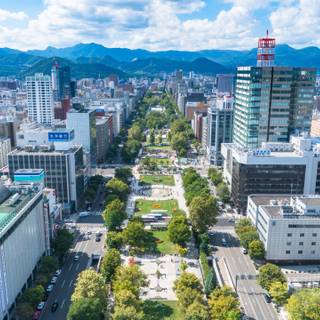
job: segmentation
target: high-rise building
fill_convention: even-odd
[[[18,129],[18,125],[17,121],[9,119],[0,119],[0,137],[5,138],[9,138],[11,143],[11,146],[12,148],[16,146],[16,134]]]
[[[257,62],[257,66],[262,67],[273,67],[275,64],[275,38],[270,38],[269,35],[268,30],[265,38],[259,38],[258,43]]]
[[[52,83],[50,75],[45,75],[41,73],[38,73],[33,76],[26,77],[27,97],[27,101],[28,115],[30,120],[44,125],[52,125],[53,119],[54,119],[53,102]]]
[[[43,193],[41,187],[35,184],[14,185],[8,188],[0,184],[0,285],[0,319],[14,319],[14,306],[22,290],[31,284],[35,269],[41,258],[46,253],[45,227],[43,205]]]
[[[10,139],[8,138],[1,138],[0,136],[0,169],[6,166],[7,164],[7,156],[8,154],[11,150],[11,146]]]
[[[279,67],[239,67],[237,70],[235,99],[233,141],[241,146],[249,148],[258,148],[264,142],[288,142],[290,135],[296,133],[309,132],[311,124],[314,91],[316,74],[316,70],[311,68]]]
[[[223,96],[217,98],[213,105],[208,109],[208,118],[207,141],[206,146],[208,158],[212,164],[219,166],[222,164],[221,147],[221,143],[228,143],[232,142],[233,115],[233,106],[234,102],[232,96]]]
[[[97,153],[96,151],[97,157],[97,163],[103,163],[105,160],[107,155],[107,151],[110,144],[109,143],[110,139],[109,138],[109,129],[108,118],[106,117],[97,117],[96,120],[96,129]]]
[[[58,63],[55,63],[52,68],[51,70],[52,84],[54,99],[54,101],[60,101],[64,99],[69,99],[72,97],[71,82],[71,76],[70,67],[68,66],[61,66],[60,67]]]
[[[74,139],[75,143],[83,146],[84,150],[90,154],[91,163],[94,164],[96,163],[96,122],[95,111],[93,110],[84,109],[80,111],[73,109],[71,109],[67,114],[66,127],[69,129],[74,129]]]

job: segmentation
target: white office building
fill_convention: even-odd
[[[8,189],[0,184],[0,319],[7,320],[13,316],[14,306],[17,298],[21,291],[31,284],[35,271],[36,266],[46,249],[43,210],[43,194],[42,189],[34,184],[13,186]]]
[[[7,164],[7,156],[8,154],[11,150],[11,143],[9,138],[0,138],[0,169],[6,166]]]
[[[256,227],[260,238],[264,244],[266,252],[266,259],[277,262],[284,262],[288,263],[295,262],[314,262],[320,260],[320,196],[311,195],[307,196],[273,195],[251,195],[248,199],[248,206],[247,210],[248,216]]]
[[[51,127],[54,117],[54,107],[52,85],[51,77],[49,75],[45,75],[41,73],[38,73],[33,76],[26,77],[27,99],[27,103],[28,115],[30,120],[44,125],[50,125]]]

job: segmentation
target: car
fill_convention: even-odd
[[[38,311],[41,311],[44,307],[46,302],[44,301],[40,301],[42,302],[38,303],[37,308]]]
[[[34,314],[32,318],[32,320],[38,320],[39,319],[41,315],[41,311],[37,310]]]
[[[55,312],[57,309],[59,304],[57,300],[55,300],[51,306],[51,312]]]
[[[47,286],[46,291],[48,293],[52,292],[53,288],[53,284],[51,284]]]
[[[55,284],[57,282],[58,278],[55,276],[51,279],[50,283],[53,284]]]
[[[101,241],[101,237],[97,236],[96,236],[95,240],[96,242],[100,242]]]
[[[78,254],[74,256],[74,261],[78,261],[80,257],[79,256]]]
[[[86,233],[87,235],[91,235],[93,233],[91,231],[87,231]]]
[[[221,242],[222,240],[222,245],[225,246],[227,245],[226,240],[227,239],[223,238],[222,238]]]
[[[243,254],[247,254],[248,252],[249,251],[245,248],[242,248],[242,252]]]
[[[90,215],[89,212],[80,212],[79,215],[80,218],[84,217],[88,217]]]
[[[263,296],[265,300],[267,303],[271,303],[271,296],[269,294],[265,293],[264,292]]]
[[[57,277],[61,274],[62,270],[60,269],[59,269],[55,271],[54,276]]]

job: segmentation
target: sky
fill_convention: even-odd
[[[161,50],[188,50],[193,51],[205,49],[250,49],[257,46],[257,38],[264,35],[268,29],[270,35],[276,38],[277,43],[286,43],[296,48],[311,46],[320,46],[320,0],[0,0],[0,47],[9,47],[23,50],[34,49],[43,49],[48,46],[61,47],[71,46],[80,43],[89,43],[94,42],[110,47],[124,47],[133,49],[140,48],[154,51]]]

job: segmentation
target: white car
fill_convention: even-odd
[[[48,285],[48,287],[46,288],[46,292],[48,293],[52,292],[53,288],[53,284],[52,284]]]
[[[57,277],[61,274],[62,270],[60,269],[56,270],[56,271],[54,275],[56,277]]]
[[[80,212],[79,215],[80,218],[89,216],[90,215],[89,212]]]
[[[56,283],[58,278],[55,276],[51,279],[51,284],[55,284]]]
[[[78,261],[80,257],[78,256],[80,255],[75,255],[74,257],[74,261]]]
[[[45,305],[45,301],[41,301],[37,306],[37,310],[41,311],[43,309]]]

